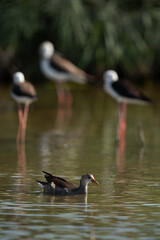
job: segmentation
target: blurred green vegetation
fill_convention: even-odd
[[[64,54],[64,56],[88,72],[99,76],[108,68],[116,69],[120,74],[134,78],[135,77],[146,78],[151,77],[157,80],[160,75],[160,35],[159,31],[160,27],[160,0],[76,0],[8,0],[0,0],[0,21],[1,25],[0,38],[0,73],[1,81],[4,79],[10,79],[11,74],[17,70],[22,70],[26,75],[31,75],[37,79],[44,79],[39,68],[39,56],[38,51],[40,43],[45,40],[49,40],[53,42],[56,49]]]

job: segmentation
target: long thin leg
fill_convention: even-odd
[[[117,141],[119,141],[121,137],[121,135],[125,135],[126,123],[126,104],[127,103],[123,102],[124,103],[118,102],[118,107],[119,119],[117,131]]]
[[[66,106],[69,108],[71,108],[71,106],[73,102],[73,98],[69,88],[68,87],[66,83],[64,83],[65,92],[66,102]]]
[[[23,118],[22,126],[21,131],[21,142],[24,143],[25,142],[26,128],[27,121],[29,109],[29,104],[25,104]]]
[[[18,104],[18,110],[19,124],[17,132],[17,136],[16,140],[17,144],[20,143],[21,139],[21,135],[23,120],[23,115],[22,106],[19,102]]]
[[[26,128],[27,121],[29,108],[29,104],[25,104],[23,118],[23,128]]]
[[[126,123],[126,104],[124,101],[122,104],[122,113],[121,118],[122,116],[121,123],[121,134],[124,135],[125,135]]]
[[[117,145],[118,144],[120,136],[121,128],[121,120],[122,116],[121,118],[122,112],[122,103],[120,102],[117,103],[118,107],[118,118],[119,116],[118,121],[117,133],[116,140]]]
[[[23,120],[23,115],[22,106],[19,102],[18,105],[18,113],[19,119],[19,123],[22,124]]]
[[[59,107],[63,107],[65,104],[66,99],[65,98],[65,92],[63,86],[61,82],[57,82],[56,85],[56,89],[58,100],[58,105]]]

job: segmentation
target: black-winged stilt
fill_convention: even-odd
[[[56,82],[57,93],[58,97],[58,101],[59,105],[66,105],[70,106],[71,105],[73,100],[70,92],[66,84],[67,81],[70,81],[82,84],[89,82],[95,82],[96,78],[93,76],[88,74],[76,66],[68,60],[64,58],[59,54],[55,53],[54,49],[54,45],[50,42],[48,41],[44,41],[40,46],[40,58],[41,56],[40,62],[40,66],[41,70],[46,77],[51,80]]]
[[[114,98],[115,98],[118,104],[119,116],[119,124],[118,131],[120,131],[118,135],[119,138],[121,134],[123,134],[125,133],[126,121],[126,105],[127,103],[140,104],[145,104],[153,102],[136,88],[133,84],[128,81],[124,79],[119,79],[118,76],[117,72],[113,70],[109,70],[105,72],[104,73],[104,88],[105,92],[106,92]]]
[[[21,72],[17,72],[13,74],[13,84],[11,90],[11,95],[13,99],[17,102],[18,106],[19,125],[20,130],[21,129],[25,129],[26,128],[27,116],[28,118],[29,105],[36,100],[37,100],[37,95],[34,87],[32,84],[25,80],[24,74]],[[22,104],[24,104],[24,113],[22,109],[22,108]],[[22,141],[25,139],[21,139]]]

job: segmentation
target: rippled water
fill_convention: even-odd
[[[48,86],[38,90],[39,100],[31,106],[29,114],[25,145],[16,146],[16,138],[18,122],[16,105],[9,96],[9,89],[2,89],[0,100],[0,175],[1,186],[0,191],[0,233],[1,239],[97,239],[121,240],[130,239],[160,239],[160,111],[159,107],[145,106],[128,106],[126,140],[125,149],[116,148],[115,140],[117,128],[117,104],[101,90],[90,87],[79,90],[74,87],[72,91],[75,98],[72,111],[57,110],[56,95],[51,84],[51,90]],[[78,184],[81,175],[87,172],[93,173],[100,186],[90,184],[88,196],[52,196],[44,195],[35,180],[43,178],[42,169]],[[139,128],[145,137],[145,145],[141,144]]]

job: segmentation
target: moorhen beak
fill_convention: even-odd
[[[100,184],[94,179],[92,179],[92,182],[98,185]]]

